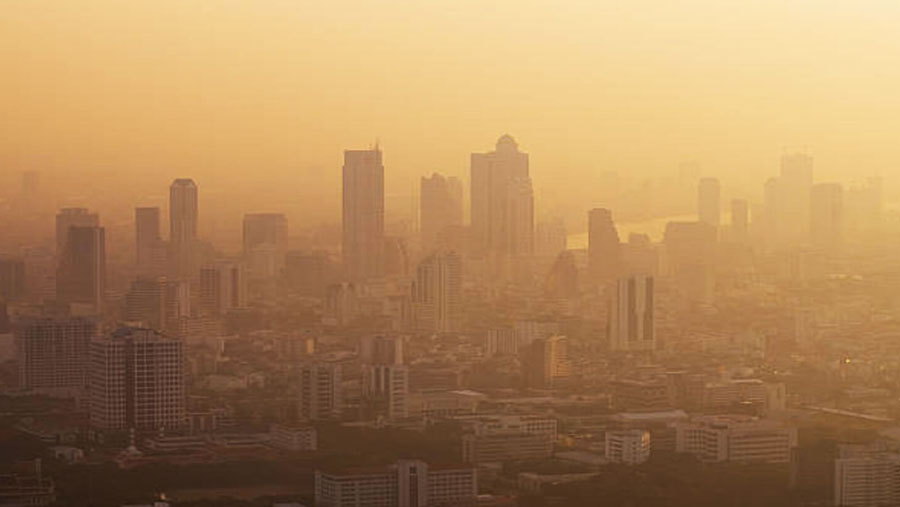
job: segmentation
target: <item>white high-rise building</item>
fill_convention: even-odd
[[[839,445],[838,456],[835,461],[834,484],[834,505],[849,507],[877,507],[893,505],[900,505],[900,449],[883,442],[878,442],[868,445]]]
[[[462,325],[462,264],[460,256],[455,252],[434,253],[422,261],[417,268],[415,285],[413,291],[413,302],[415,306],[417,328],[443,333],[459,331]]]
[[[152,431],[161,431],[181,428],[186,423],[185,402],[185,388],[183,343],[179,340],[167,337],[154,330],[138,328],[122,328],[92,342],[90,346],[90,373],[89,381],[91,426],[103,430],[125,430],[132,429]]]
[[[221,260],[200,269],[200,286],[199,290],[200,306],[205,312],[213,314],[224,314],[231,310],[246,307],[246,280],[244,266],[239,262]]]
[[[300,383],[299,391],[298,417],[302,420],[308,420],[313,421],[317,420],[336,419],[340,417],[343,406],[342,397],[342,379],[341,368],[339,364],[318,362],[300,365],[299,372]]]
[[[342,251],[344,267],[347,277],[352,281],[360,281],[382,275],[384,267],[384,167],[382,161],[382,152],[377,148],[369,150],[348,150],[344,152],[342,208],[342,223],[343,231]]]
[[[642,275],[632,275],[619,278],[616,288],[616,292],[611,299],[608,317],[609,321],[608,328],[609,348],[613,351],[651,351],[656,349],[656,340],[654,306],[654,277]]]
[[[373,405],[376,414],[384,416],[392,420],[405,418],[408,414],[409,380],[409,372],[407,366],[399,364],[375,364],[363,366],[363,394]]]

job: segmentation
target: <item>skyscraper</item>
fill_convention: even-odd
[[[246,281],[243,266],[238,262],[223,260],[204,266],[200,270],[200,276],[199,299],[201,310],[208,314],[220,315],[237,308],[243,308],[246,304]]]
[[[813,181],[813,158],[809,155],[801,153],[783,155],[781,162],[781,175],[779,179],[779,197],[778,207],[780,212],[778,218],[784,229],[786,241],[793,243],[802,243],[808,240],[810,229],[810,214],[811,192]]]
[[[654,319],[654,281],[653,277],[641,275],[631,275],[618,278],[616,294],[611,298],[608,319],[608,327],[609,349],[613,351],[653,351],[656,346],[656,339]]]
[[[699,183],[698,190],[698,220],[718,228],[720,224],[721,196],[721,190],[719,180],[715,178],[702,178]]]
[[[57,274],[57,298],[64,303],[92,304],[95,310],[102,308],[106,283],[105,228],[94,226],[74,226],[68,228],[68,238],[59,262]]]
[[[25,295],[25,263],[23,259],[0,257],[0,301],[4,301],[17,300]]]
[[[471,158],[471,221],[473,245],[475,252],[482,255],[487,254],[532,255],[534,246],[533,241],[534,214],[533,209],[533,195],[529,173],[529,154],[520,152],[514,138],[505,134],[497,142],[495,151],[486,153],[472,153]]]
[[[389,419],[401,419],[406,417],[408,413],[409,375],[408,367],[401,364],[371,364],[363,366],[363,377],[362,382],[363,394],[371,408],[372,415],[385,417]]]
[[[463,215],[463,194],[461,181],[454,177],[445,177],[435,172],[431,177],[422,177],[420,189],[420,231],[422,247],[425,252],[429,252],[439,245],[441,237],[449,227],[462,225]]]
[[[745,239],[748,233],[749,225],[749,205],[746,199],[733,199],[731,202],[731,215],[732,233],[736,239]]]
[[[181,178],[174,180],[170,187],[169,211],[170,227],[171,272],[174,277],[188,279],[194,276],[198,260],[197,253],[198,211],[198,187],[192,179]]]
[[[828,249],[834,249],[842,243],[844,232],[844,193],[842,185],[838,183],[823,183],[812,186],[811,201],[810,227],[812,243],[819,248]]]
[[[90,343],[90,422],[93,427],[103,430],[126,430],[131,428],[155,432],[181,428],[185,421],[185,392],[183,343],[179,340],[167,337],[154,330],[137,328],[121,328]]]
[[[336,419],[340,417],[342,408],[342,384],[341,365],[333,363],[319,363],[302,364],[299,369],[299,383],[298,418],[302,420],[308,420],[312,421],[328,419]]]
[[[613,279],[619,274],[621,267],[621,249],[619,237],[609,209],[597,208],[589,211],[588,216],[588,265],[591,283],[599,283]]]
[[[165,272],[166,251],[160,233],[160,209],[156,207],[137,207],[135,212],[136,260],[137,272],[142,275],[162,276]]]
[[[86,386],[89,360],[89,344],[97,330],[96,323],[92,320],[81,318],[34,318],[25,320],[17,327],[16,336],[20,387],[25,389],[54,390],[82,389]]]
[[[62,208],[56,216],[56,252],[58,257],[63,255],[68,239],[68,234],[69,228],[76,226],[85,227],[99,227],[99,216],[95,213],[90,213],[88,209],[84,208]]]
[[[125,321],[156,330],[165,330],[167,323],[167,287],[166,278],[139,278],[133,282],[125,296]]]
[[[384,168],[382,162],[382,152],[377,148],[370,150],[348,150],[344,152],[342,209],[343,213],[342,217],[343,231],[342,251],[345,273],[351,281],[358,281],[381,275],[383,268],[384,214]]]
[[[459,255],[454,252],[442,252],[433,254],[420,262],[416,272],[416,279],[413,291],[413,300],[416,316],[417,327],[424,330],[430,330],[436,332],[452,332],[460,330],[462,317],[462,263]]]

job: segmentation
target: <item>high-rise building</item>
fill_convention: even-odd
[[[449,227],[463,225],[463,193],[461,181],[454,177],[445,177],[435,172],[431,177],[422,177],[420,187],[420,231],[422,248],[426,253],[434,249],[447,246],[441,244],[441,238]]]
[[[551,221],[538,223],[536,227],[535,242],[535,254],[542,257],[550,259],[556,258],[567,249],[567,233],[565,225],[562,219],[555,219]]]
[[[103,227],[91,226],[73,226],[68,228],[68,238],[59,261],[57,273],[57,298],[67,304],[77,304],[92,305],[95,311],[102,309],[105,293],[106,279],[105,231]]]
[[[702,178],[699,183],[698,190],[698,221],[717,227],[720,225],[721,197],[721,189],[719,180],[716,178]]]
[[[97,330],[96,322],[83,318],[35,318],[22,321],[16,331],[17,352],[20,386],[25,389],[48,390],[60,390],[81,389],[86,387],[89,362],[89,345]]]
[[[384,167],[382,161],[382,152],[377,148],[369,150],[348,150],[344,152],[342,208],[342,221],[343,231],[342,251],[344,268],[348,278],[354,282],[380,276],[383,270],[384,226]]]
[[[192,179],[182,178],[173,181],[170,187],[169,204],[170,233],[169,244],[171,252],[170,260],[172,276],[176,278],[190,279],[195,275],[198,259],[197,245],[198,223],[198,187]]]
[[[876,507],[900,504],[900,450],[894,445],[887,442],[874,442],[870,444],[858,445],[840,445],[834,469],[834,505],[852,507]]]
[[[711,304],[714,298],[717,237],[716,229],[708,224],[700,222],[671,222],[667,224],[664,236],[664,244],[668,262],[668,273],[675,283],[677,290],[683,294],[689,302]]]
[[[359,314],[359,300],[355,284],[346,283],[333,284],[327,287],[326,292],[323,321],[327,324],[338,326],[346,326],[355,320]]]
[[[243,221],[243,252],[249,277],[256,283],[263,280],[273,281],[282,275],[285,265],[285,258],[287,250],[288,222],[284,214],[276,213],[256,213],[245,215]]]
[[[642,275],[631,275],[619,278],[615,295],[611,298],[608,319],[608,329],[609,349],[613,351],[653,351],[656,347],[656,337],[654,319],[654,277]]]
[[[459,254],[452,252],[441,252],[432,254],[421,262],[417,268],[416,279],[413,289],[413,300],[418,328],[442,333],[459,331],[462,324],[462,263]]]
[[[811,191],[813,183],[813,159],[810,155],[799,153],[783,155],[781,162],[781,174],[778,181],[779,186],[778,219],[784,231],[786,241],[796,243],[803,243],[808,240],[810,228],[810,213]]]
[[[90,382],[90,420],[93,427],[102,430],[125,430],[132,429],[156,432],[181,428],[186,423],[185,404],[184,353],[182,341],[165,336],[154,330],[138,328],[121,328],[91,343]]]
[[[574,254],[569,251],[563,251],[558,255],[547,276],[544,285],[544,292],[550,297],[563,299],[576,297],[578,294],[578,271]]]
[[[165,278],[142,278],[132,281],[129,291],[125,294],[125,312],[124,317],[127,322],[156,330],[165,330],[168,322],[167,315],[167,283]]]
[[[731,230],[734,237],[741,240],[746,238],[749,230],[749,205],[746,199],[733,199],[731,202]]]
[[[160,234],[160,209],[156,207],[137,207],[135,212],[136,260],[137,273],[147,276],[162,276],[165,272],[167,250]]]
[[[430,466],[423,461],[411,460],[402,460],[390,466],[368,470],[315,470],[315,505],[333,507],[423,507],[476,506],[478,498],[477,476],[475,467],[460,466]]]
[[[25,287],[25,263],[23,259],[5,258],[0,258],[0,301],[7,301],[16,300],[24,296],[26,291]]]
[[[84,208],[62,208],[56,216],[56,250],[57,256],[63,256],[68,239],[69,229],[76,226],[81,227],[99,227],[99,215],[95,213],[90,213],[88,209]]]
[[[336,419],[340,417],[343,406],[342,395],[342,380],[341,367],[338,363],[305,363],[299,367],[299,386],[298,419],[313,421],[319,420]]]
[[[551,336],[551,337],[535,339],[528,347],[522,364],[524,377],[526,386],[541,389],[556,387],[560,381],[563,381],[569,377],[568,346],[568,341],[565,336]]]
[[[811,242],[817,247],[825,249],[834,249],[842,243],[844,232],[844,194],[842,185],[838,183],[821,183],[813,186],[811,196],[811,211],[810,218]]]
[[[221,260],[209,265],[203,266],[200,270],[199,304],[203,313],[223,315],[232,310],[246,307],[246,282],[243,264],[239,262]]]
[[[532,255],[534,246],[533,235],[534,220],[533,203],[528,154],[520,152],[517,144],[511,136],[505,134],[497,142],[495,151],[487,153],[472,153],[471,158],[471,222],[473,246],[476,253],[481,254]]]
[[[588,267],[592,283],[599,283],[615,279],[621,271],[621,249],[619,237],[609,209],[597,208],[589,211],[588,216]]]
[[[408,411],[409,379],[409,371],[407,366],[400,364],[369,364],[363,366],[363,378],[362,386],[364,399],[370,407],[372,415],[380,416],[393,420],[407,417]]]
[[[367,335],[360,338],[359,358],[361,363],[366,364],[380,364],[399,365],[404,363],[404,342],[402,338],[397,336],[371,335]]]

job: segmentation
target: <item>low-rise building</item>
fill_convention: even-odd
[[[271,436],[269,442],[274,447],[291,451],[312,451],[317,450],[317,433],[315,427],[298,427],[278,425],[274,425],[269,432]]]
[[[649,459],[651,448],[651,436],[649,431],[635,429],[631,430],[610,431],[605,434],[605,454],[608,461],[612,463],[618,463],[630,465],[636,465],[644,462]]]
[[[699,416],[690,421],[675,423],[676,435],[676,451],[695,455],[703,462],[746,462],[769,463],[789,463],[797,446],[797,429],[773,420],[765,420],[747,416],[730,415]]]

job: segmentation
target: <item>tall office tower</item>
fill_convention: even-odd
[[[567,351],[567,340],[565,336],[555,336],[536,339],[528,346],[522,366],[526,386],[540,389],[556,387],[562,381],[569,377],[569,367]]]
[[[200,269],[199,303],[202,311],[207,314],[222,315],[234,309],[246,307],[246,283],[244,269],[241,263],[223,260],[205,266]]]
[[[313,421],[340,418],[342,409],[342,380],[341,367],[338,363],[305,363],[299,367],[299,388],[298,419],[303,420]]]
[[[170,253],[170,273],[176,278],[189,279],[194,277],[198,260],[197,244],[198,222],[198,187],[192,179],[181,178],[174,180],[170,187],[169,202],[170,236],[169,241]]]
[[[165,277],[159,278],[139,278],[133,282],[125,296],[125,305],[124,318],[129,323],[157,330],[165,330],[168,322],[167,315],[167,282]]]
[[[619,278],[616,292],[611,299],[608,317],[608,328],[609,350],[614,351],[653,351],[656,347],[656,337],[654,319],[654,281],[653,277],[642,275],[632,275]]]
[[[99,216],[95,213],[90,213],[88,209],[84,208],[62,208],[56,216],[56,253],[58,257],[63,255],[68,241],[68,235],[70,227],[99,227]]]
[[[4,258],[0,258],[0,301],[6,301],[17,300],[21,298],[25,295],[25,263],[23,259]]]
[[[243,221],[243,251],[244,259],[247,264],[248,277],[253,281],[254,285],[263,281],[274,281],[283,274],[287,249],[288,223],[284,214],[276,213],[256,213],[245,215]]]
[[[567,249],[567,233],[565,225],[562,219],[557,218],[551,221],[538,223],[536,227],[535,240],[535,255],[549,259],[555,259]]]
[[[591,283],[599,283],[616,279],[621,269],[621,249],[619,237],[609,209],[598,208],[588,211],[588,265]]]
[[[383,268],[384,228],[384,169],[382,161],[382,152],[377,148],[370,150],[348,150],[344,152],[342,211],[343,228],[342,245],[343,262],[346,275],[352,281],[360,281],[381,275]]]
[[[463,194],[461,181],[454,177],[447,178],[435,172],[431,177],[422,177],[420,185],[420,232],[422,248],[426,253],[436,248],[446,247],[439,242],[448,227],[461,226],[463,222]]]
[[[17,352],[20,387],[27,389],[48,390],[58,390],[81,389],[86,387],[89,362],[89,344],[97,331],[97,325],[93,320],[81,318],[34,318],[24,320],[16,331]]]
[[[459,254],[452,252],[442,252],[433,254],[421,261],[417,269],[415,283],[413,289],[413,302],[415,310],[417,326],[421,329],[442,333],[459,331],[462,324],[462,263]]]
[[[731,216],[732,232],[736,239],[745,239],[747,236],[749,228],[749,205],[747,200],[743,199],[733,199],[731,202]]]
[[[544,286],[545,293],[550,297],[565,299],[577,297],[578,293],[578,272],[575,258],[572,252],[568,251],[563,251],[558,256],[550,270],[546,278]]]
[[[181,428],[185,421],[185,387],[183,342],[167,337],[155,330],[124,327],[91,342],[89,386],[90,394],[90,422],[93,427],[102,430],[126,430],[130,429],[159,432]]]
[[[356,286],[349,283],[340,283],[338,284],[333,284],[327,287],[325,300],[323,322],[330,325],[339,326],[346,326],[355,320],[359,313],[359,303]]]
[[[810,218],[811,243],[820,248],[827,249],[834,249],[842,244],[844,232],[844,193],[842,185],[838,183],[823,183],[812,186]]]
[[[409,371],[407,366],[400,364],[372,364],[363,366],[363,377],[362,381],[363,395],[370,408],[370,413],[375,416],[385,417],[392,420],[405,418],[408,414]]]
[[[683,294],[688,302],[711,304],[714,298],[717,239],[716,229],[708,224],[700,222],[671,222],[667,225],[664,235],[664,244],[668,261],[668,269],[677,289]]]
[[[533,198],[529,173],[529,161],[528,154],[520,152],[514,138],[505,134],[497,142],[495,151],[487,153],[472,153],[471,158],[471,223],[473,248],[478,255],[493,254],[531,254],[533,250],[533,233],[529,233],[533,228]]]
[[[409,271],[409,256],[405,238],[393,236],[386,236],[383,241],[383,274],[386,276],[406,276]]]
[[[649,236],[645,234],[630,233],[628,242],[622,245],[623,273],[641,273],[651,275],[659,274],[660,269],[660,259],[659,248],[653,244]]]
[[[718,178],[702,178],[699,183],[698,190],[698,221],[717,227],[720,225],[721,195],[721,187]]]
[[[166,247],[160,235],[160,209],[156,207],[137,207],[135,211],[136,264],[138,274],[146,276],[161,276],[165,274],[167,255]]]
[[[808,240],[810,228],[810,212],[811,192],[813,181],[813,158],[809,155],[800,153],[783,155],[781,162],[781,174],[779,180],[780,191],[778,206],[780,210],[779,220],[784,227],[787,240],[792,243],[802,243]]]
[[[404,343],[402,338],[396,336],[368,335],[360,338],[359,361],[365,364],[394,364],[398,365],[404,363],[403,346]]]
[[[64,303],[93,305],[94,309],[98,311],[102,308],[105,294],[106,279],[105,228],[94,226],[83,227],[79,226],[68,227],[68,239],[59,262],[57,274],[57,298]]]

